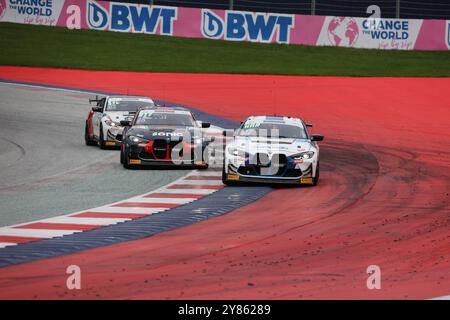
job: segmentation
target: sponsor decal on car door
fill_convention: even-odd
[[[446,23],[446,44],[448,49],[450,50],[450,20],[447,20]]]

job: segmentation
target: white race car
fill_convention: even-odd
[[[229,185],[241,182],[258,182],[274,184],[300,184],[317,185],[319,178],[319,147],[316,141],[322,141],[325,136],[316,134],[310,135],[307,130],[310,125],[298,118],[275,116],[253,116],[246,119],[234,133],[232,139],[225,147],[222,177],[223,183]]]
[[[134,116],[139,108],[152,107],[156,104],[154,102],[151,98],[139,96],[127,96],[107,96],[100,99],[97,98],[89,101],[97,104],[92,109],[87,117],[85,129],[85,139],[86,145],[98,145],[103,149],[107,147],[121,146],[121,141],[116,139],[117,135],[121,135],[123,131],[123,126],[120,125],[120,121],[131,120]]]

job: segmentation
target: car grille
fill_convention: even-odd
[[[268,154],[262,153],[258,153],[253,157],[251,164],[244,166],[240,166],[237,170],[239,174],[248,175],[264,176],[283,177],[297,177],[302,175],[301,169],[288,169],[287,166],[288,161],[286,155],[282,154],[274,154],[270,159]],[[271,165],[276,166],[271,169]],[[276,160],[278,156],[278,161]]]
[[[303,173],[302,173],[301,169],[287,169],[284,175],[284,177],[301,177]]]
[[[180,149],[178,154],[181,158],[183,155],[183,149],[180,145],[180,141],[173,141],[162,139],[158,139],[153,141],[152,153],[150,154],[146,152],[144,148],[140,152],[139,156],[141,159],[166,160],[170,159],[172,155],[172,151],[175,146],[177,146],[177,149]]]
[[[251,163],[256,163],[257,166],[269,166],[271,161],[271,159],[269,155],[265,153],[256,153],[253,160],[255,160]]]

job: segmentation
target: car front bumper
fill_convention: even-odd
[[[311,185],[314,183],[314,179],[310,177],[291,178],[277,177],[250,176],[235,174],[228,173],[226,176],[226,180],[229,181],[247,183],[275,184],[298,185],[300,184],[305,185]]]
[[[204,161],[180,161],[180,162],[169,160],[152,160],[136,158],[132,158],[128,159],[128,165],[143,166],[153,166],[157,167],[161,166],[176,167],[204,167],[208,164]]]

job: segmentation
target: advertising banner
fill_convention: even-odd
[[[363,48],[388,49],[402,49],[409,50],[414,49],[415,44],[422,24],[422,20],[407,20],[367,18],[335,17],[326,17],[325,21],[318,39],[317,45],[328,45]]]
[[[7,22],[64,27],[71,29],[85,29],[196,38],[202,38],[231,41],[245,41],[261,43],[272,43],[383,49],[412,50],[450,50],[450,21],[438,20],[393,19],[311,16],[301,15],[190,8],[145,5],[88,0],[0,0],[0,22]]]

